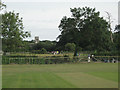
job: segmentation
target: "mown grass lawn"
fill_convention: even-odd
[[[87,64],[84,63],[80,64],[56,64],[46,65],[3,65],[2,67],[3,72],[2,75],[2,84],[3,88],[118,88],[118,64],[112,63],[91,63]]]

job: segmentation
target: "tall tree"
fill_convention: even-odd
[[[119,52],[120,49],[120,24],[118,25],[116,25],[115,30],[114,36],[115,34],[114,42],[116,46],[116,48]],[[120,53],[119,53],[119,54],[120,54]]]
[[[115,30],[118,32],[120,32],[120,24],[118,25],[116,25]]]
[[[15,51],[21,46],[23,38],[26,38],[30,36],[30,33],[26,32],[23,31],[24,27],[23,28],[22,18],[19,18],[19,13],[9,12],[4,12],[6,13],[2,15],[2,34],[3,46],[3,50],[7,52],[8,51]]]
[[[6,9],[6,5],[0,1],[0,11],[4,9],[5,7]]]
[[[113,21],[111,19],[111,14],[108,12],[106,12],[108,16],[107,18],[108,18],[109,29],[111,33],[111,41],[113,44],[113,35],[111,25]]]
[[[60,23],[59,28],[61,32],[61,35],[58,36],[59,40],[58,44],[64,45],[64,44],[69,42],[71,43],[75,43],[76,45],[76,47],[74,55],[76,55],[78,49],[77,49],[79,46],[83,48],[85,49],[83,50],[99,50],[97,51],[104,50],[110,50],[110,31],[108,31],[109,25],[108,27],[108,23],[107,21],[102,18],[104,17],[100,17],[100,12],[96,12],[95,9],[95,8],[84,7],[82,8],[76,8],[70,9],[72,13],[72,16],[68,18],[66,16],[62,18],[61,22]]]
[[[3,9],[6,8],[6,5],[4,4],[0,1],[0,53],[2,53],[2,38],[1,40],[2,30],[1,26],[2,22],[2,14],[1,14]]]

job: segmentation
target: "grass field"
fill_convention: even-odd
[[[64,64],[40,65],[3,65],[3,71],[2,82],[3,88],[117,88],[118,86],[118,64],[112,63],[91,63],[87,64],[83,63],[81,64]]]

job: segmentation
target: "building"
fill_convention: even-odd
[[[35,39],[35,43],[39,43],[39,36],[36,36]]]

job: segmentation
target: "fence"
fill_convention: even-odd
[[[3,56],[2,59],[2,64],[55,64],[70,63],[79,63],[88,62],[88,57],[86,56],[78,56],[74,57],[64,56],[48,56],[44,57],[32,56]],[[93,62],[98,62],[111,63],[115,63],[119,61],[120,61],[120,57],[118,56],[94,56],[96,57],[91,57],[90,61]]]

